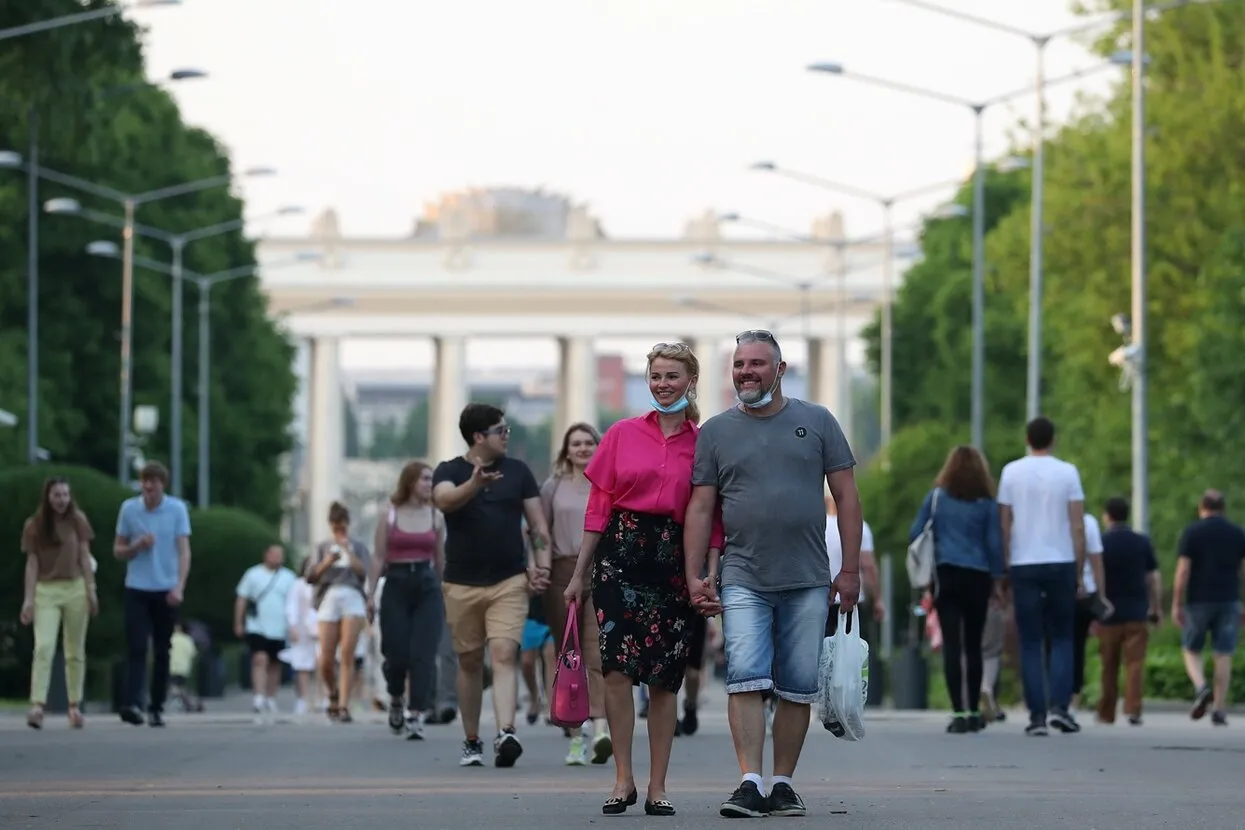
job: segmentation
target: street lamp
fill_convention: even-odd
[[[1131,327],[1132,343],[1136,350],[1132,391],[1132,509],[1135,527],[1142,533],[1148,533],[1148,402],[1147,277],[1145,211],[1146,166],[1145,161],[1145,5],[1144,0],[1133,0],[1131,58],[1132,121],[1131,126],[1131,284],[1132,302]]]
[[[126,438],[130,428],[132,388],[132,323],[133,301],[133,238],[135,234],[134,214],[138,206],[164,199],[228,185],[235,179],[232,174],[223,174],[177,185],[173,185],[136,194],[125,193],[119,190],[45,168],[40,168],[38,176],[52,182],[122,204],[124,208],[122,263],[122,283],[120,395],[120,439],[118,477],[123,480],[126,473]],[[173,288],[173,306],[176,317],[181,317],[182,301],[182,281],[175,278]],[[253,167],[241,171],[243,178],[276,175],[272,167]],[[181,344],[176,344],[179,356]]]
[[[281,267],[321,259],[319,252],[299,252],[293,258],[263,265],[254,263],[205,275],[183,269],[180,280],[193,281],[199,289],[198,434],[199,438],[198,507],[207,507],[210,502],[210,424],[209,413],[210,405],[209,386],[211,353],[210,346],[210,291],[217,284],[254,275],[263,267]],[[87,254],[116,259],[125,255],[114,242],[101,240],[89,243],[86,247]],[[143,256],[132,256],[133,264],[169,276],[174,276],[173,268],[166,264]]]
[[[191,242],[231,232],[244,227],[248,220],[241,218],[205,226],[191,231],[177,234],[137,223],[132,227],[138,235],[159,239],[170,245],[172,252],[173,300],[171,318],[171,334],[170,447],[169,458],[172,495],[183,496],[182,458],[183,339],[184,321],[182,306],[182,264],[184,247]],[[44,205],[45,211],[51,214],[72,215],[102,224],[124,229],[125,222],[120,218],[106,213],[85,208],[76,199],[63,197],[49,200]],[[304,212],[300,206],[284,206],[264,218],[294,215]]]
[[[893,296],[895,249],[893,221],[893,207],[897,203],[960,185],[960,180],[940,182],[889,195],[874,192],[780,167],[770,160],[752,164],[752,170],[769,172],[843,194],[876,202],[883,210],[883,234],[886,250],[883,266],[883,295],[881,319],[880,367],[881,383],[881,447],[888,446],[892,434],[893,412],[892,394],[893,376]]]
[[[27,227],[27,418],[27,455],[29,464],[34,464],[39,460],[38,431],[38,376],[39,345],[38,340],[39,312],[39,244],[38,223],[39,181],[41,174],[39,159],[39,118],[33,100],[27,107],[28,154],[25,159],[18,153],[11,151],[0,151],[0,168],[25,169],[27,173],[28,222]],[[208,73],[195,69],[180,69],[172,71],[166,80],[172,82],[206,77]],[[103,90],[108,94],[158,85],[162,82],[145,82]]]
[[[128,5],[108,5],[102,8],[58,17],[6,29],[0,30],[0,40],[15,38],[89,21],[112,17],[128,10],[154,7],[179,5],[182,0],[136,0]]]
[[[1020,37],[1030,41],[1036,52],[1036,103],[1035,122],[1032,128],[1032,171],[1031,204],[1029,327],[1026,396],[1026,418],[1031,420],[1040,414],[1041,373],[1044,233],[1044,167],[1045,91],[1048,84],[1045,73],[1045,48],[1052,40],[1073,36],[1132,17],[1135,27],[1146,11],[1160,11],[1224,0],[1173,0],[1146,8],[1143,2],[1135,2],[1132,12],[1122,11],[1087,22],[1047,32],[1031,31],[995,20],[955,10],[921,0],[893,0],[898,3],[958,20],[980,27]]]
[[[811,71],[842,76],[867,84],[968,109],[974,115],[974,157],[972,221],[973,225],[972,335],[971,388],[971,438],[973,446],[982,449],[984,444],[984,341],[985,335],[984,312],[984,237],[985,203],[984,113],[988,108],[1031,93],[1029,88],[977,101],[880,77],[847,72],[840,63],[822,62],[806,67]],[[1047,81],[1047,86],[1074,81],[1113,65],[1111,61],[1106,62]]]

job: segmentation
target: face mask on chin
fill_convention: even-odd
[[[655,396],[651,396],[651,406],[658,412],[664,414],[676,414],[683,411],[690,405],[690,401],[686,393],[675,402],[667,406],[660,403]]]
[[[737,391],[737,399],[742,406],[751,409],[759,409],[769,405],[773,400],[773,394],[781,380],[781,374],[778,374],[768,390],[757,400],[752,402],[744,401]]]

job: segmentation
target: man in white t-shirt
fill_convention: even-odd
[[[871,598],[872,613],[875,620],[881,622],[885,617],[886,609],[880,588],[879,572],[874,552],[874,543],[872,531],[867,521],[862,521],[863,526],[862,533],[860,566],[861,574],[861,587],[857,603],[862,605]],[[829,558],[832,582],[836,577],[842,566],[842,546],[836,520],[828,520],[826,524],[825,539]],[[837,509],[832,495],[825,495],[825,504],[828,517],[834,519],[837,515]],[[834,625],[837,621],[837,614],[831,613],[827,620],[827,637],[831,634]],[[838,597],[831,597],[832,611],[837,606]]]
[[[1021,654],[1021,667],[1025,701],[1030,713],[1027,735],[1048,735],[1048,723],[1063,733],[1075,733],[1081,729],[1070,712],[1074,670],[1074,627],[1077,597],[1084,594],[1083,568],[1086,560],[1084,496],[1077,467],[1052,455],[1055,441],[1055,425],[1046,417],[1037,417],[1025,427],[1029,455],[1006,464],[1000,477],[998,497],[1005,564],[1011,582]],[[1050,640],[1049,672],[1044,657],[1046,638]]]

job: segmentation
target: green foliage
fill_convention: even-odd
[[[109,661],[125,654],[122,602],[126,566],[112,554],[116,517],[121,503],[134,494],[106,475],[85,467],[44,466],[11,468],[0,472],[0,538],[8,541],[9,554],[0,559],[0,609],[18,609],[23,599],[25,558],[16,544],[25,520],[37,509],[45,478],[58,475],[68,479],[76,506],[88,517],[96,534],[90,548],[99,565],[96,576],[101,614],[91,621],[88,634],[88,657],[92,663]],[[215,640],[232,638],[232,612],[236,585],[245,569],[258,562],[265,548],[279,539],[274,528],[253,514],[231,508],[214,508],[191,511],[193,564],[181,618],[202,620],[210,626]],[[30,628],[19,627],[12,612],[0,624],[0,697],[26,695],[33,642]]]
[[[171,97],[158,87],[146,86],[138,28],[119,17],[7,41],[0,66],[0,147],[29,155],[30,111],[37,120],[41,166],[125,192],[136,193],[230,173],[228,154],[209,133],[185,126]],[[88,241],[120,238],[117,230],[75,217],[44,215],[39,218],[40,334],[40,443],[53,457],[115,472],[118,458],[119,352],[116,346],[121,289],[118,262],[85,254]],[[290,449],[288,430],[295,384],[292,347],[268,319],[257,279],[240,279],[219,285],[211,291],[212,371],[209,384],[212,434],[212,503],[245,507],[275,521],[280,514],[279,457]],[[24,416],[26,404],[27,190],[21,172],[0,170],[0,402],[0,406]],[[137,269],[134,282],[133,403],[156,405],[162,413],[160,430],[147,445],[148,456],[168,457],[171,320],[171,286],[167,276]],[[141,205],[136,221],[174,233],[241,218],[242,203],[224,187]],[[197,478],[197,323],[195,290],[186,291],[183,429],[183,480],[192,499]],[[185,268],[210,274],[254,262],[253,244],[237,232],[190,243],[185,252]],[[84,4],[70,0],[35,0],[0,5],[0,25],[11,26],[79,11]],[[87,207],[118,216],[120,205],[42,181],[37,200],[74,197]],[[24,439],[0,438],[0,465],[24,459]],[[170,254],[165,244],[138,238],[135,253],[168,263]]]

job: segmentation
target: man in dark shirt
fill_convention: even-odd
[[[1102,536],[1103,595],[1113,608],[1113,613],[1098,625],[1101,661],[1101,695],[1098,711],[1099,723],[1114,723],[1116,715],[1120,663],[1122,658],[1125,674],[1124,713],[1132,726],[1140,725],[1145,664],[1149,621],[1157,622],[1161,600],[1161,577],[1151,541],[1147,536],[1136,532],[1128,525],[1130,506],[1126,499],[1117,496],[1107,500],[1104,518],[1106,529]]]
[[[510,429],[500,408],[473,402],[462,410],[459,427],[468,448],[465,455],[440,463],[433,474],[433,501],[445,516],[447,535],[443,590],[447,621],[458,658],[458,697],[465,737],[460,766],[483,766],[483,745],[479,738],[485,647],[489,649],[495,717],[499,732],[493,743],[495,766],[511,767],[523,751],[514,731],[517,691],[517,657],[532,593],[541,593],[548,585],[550,569],[549,535],[536,481],[526,463],[506,456]],[[531,549],[524,545],[523,519],[530,529]]]
[[[1197,692],[1190,717],[1201,719],[1213,701],[1213,724],[1222,726],[1227,724],[1225,715],[1233,655],[1237,642],[1241,613],[1241,578],[1245,573],[1245,530],[1225,518],[1226,501],[1223,492],[1208,489],[1203,495],[1199,507],[1200,519],[1187,527],[1180,540],[1173,592],[1172,620],[1183,629],[1182,641],[1186,671]],[[1214,667],[1213,688],[1206,683],[1202,653],[1208,634],[1211,639]]]

